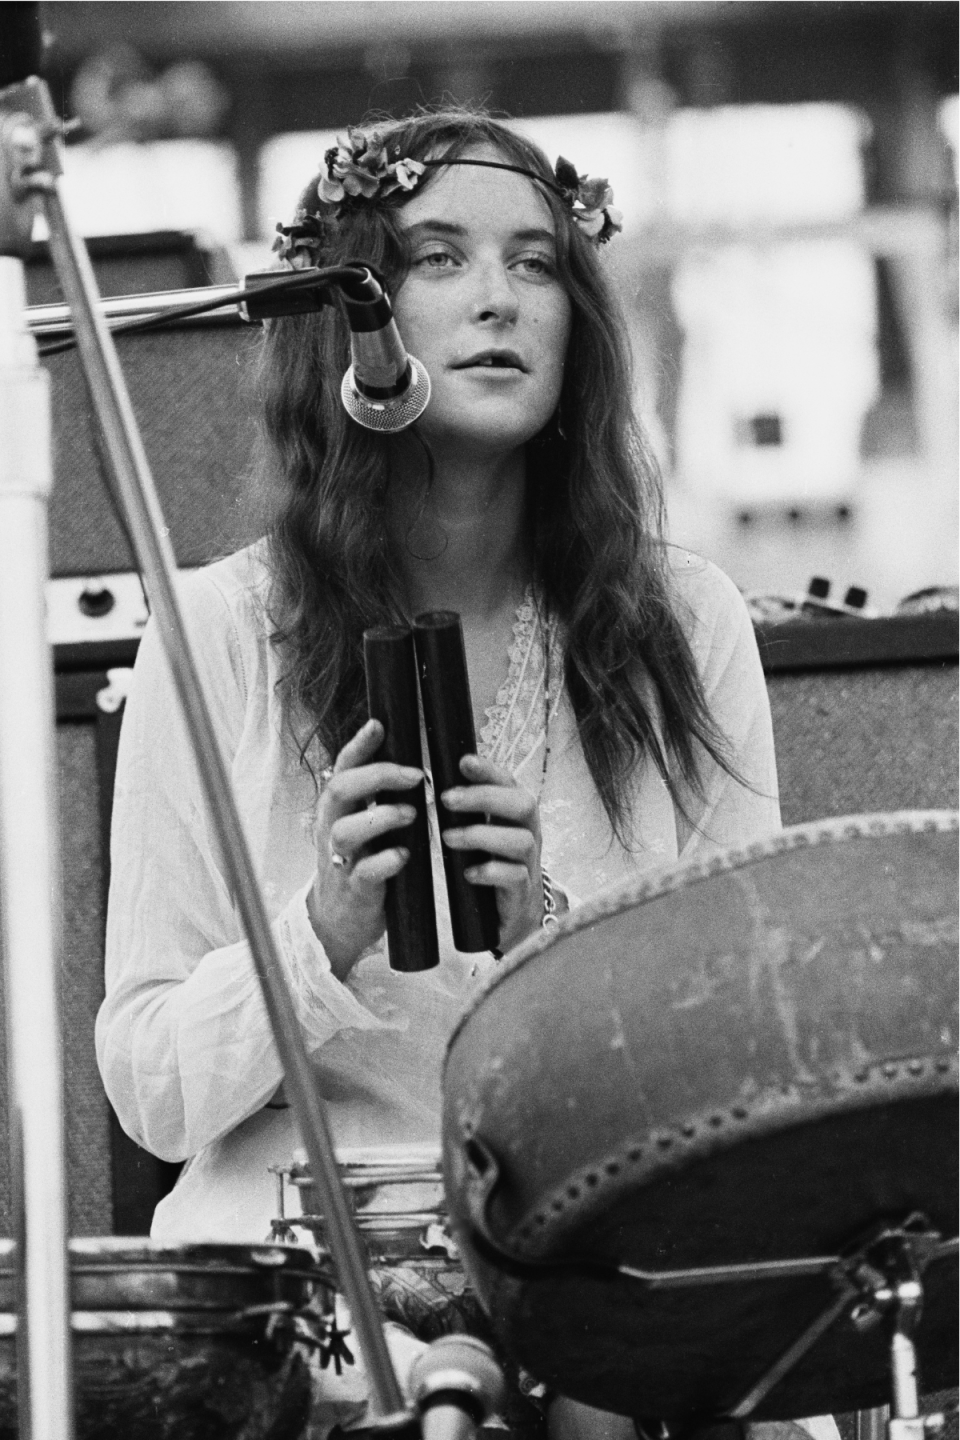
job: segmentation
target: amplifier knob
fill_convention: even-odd
[[[92,618],[98,618],[106,615],[114,608],[116,601],[113,592],[104,585],[89,585],[80,594],[77,601],[80,611],[85,615]]]

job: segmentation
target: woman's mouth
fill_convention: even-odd
[[[458,370],[475,369],[518,371],[526,374],[526,368],[518,354],[509,350],[492,349],[480,352],[464,361],[458,362],[451,367]]]

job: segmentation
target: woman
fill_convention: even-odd
[[[439,869],[436,881],[442,962],[438,969],[413,975],[391,972],[383,947],[385,884],[405,866],[404,830],[419,772],[378,761],[382,730],[364,719],[362,629],[442,608],[461,614],[480,751],[462,762],[463,784],[444,797],[452,811],[484,812],[490,824],[451,828],[433,845],[486,852],[470,879],[495,891],[504,950],[540,926],[551,887],[560,908],[650,866],[766,835],[779,826],[769,708],[751,625],[735,586],[710,564],[663,545],[658,481],[633,421],[623,332],[596,250],[619,226],[606,182],[588,181],[485,116],[444,111],[344,136],[281,238],[282,257],[297,265],[363,258],[387,276],[401,335],[433,379],[433,400],[414,428],[391,438],[360,429],[342,410],[338,384],[349,359],[346,326],[338,312],[273,324],[262,357],[266,469],[281,499],[267,539],[203,571],[183,587],[184,605],[286,971],[340,1146],[437,1140],[443,1044],[456,1016],[497,961],[453,950]],[[106,997],[98,1022],[98,1052],[106,1086],[126,1130],[156,1155],[189,1162],[175,1190],[158,1207],[153,1234],[162,1239],[263,1239],[275,1206],[270,1166],[288,1164],[296,1142],[258,984],[221,867],[155,633],[147,628],[124,723],[115,799]]]

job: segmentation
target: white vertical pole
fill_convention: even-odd
[[[35,345],[26,328],[23,265],[18,259],[0,255],[0,906],[6,1006],[11,1145],[19,1281],[18,1318],[18,1402],[21,1440],[70,1440],[73,1434],[73,1411],[59,983],[59,874],[56,845],[54,710],[51,665],[45,622],[45,590],[48,572],[47,505],[52,479],[48,377],[38,364]]]

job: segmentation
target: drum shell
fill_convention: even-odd
[[[311,1386],[302,1335],[319,1319],[327,1296],[321,1273],[310,1254],[284,1246],[202,1245],[162,1248],[145,1239],[107,1238],[70,1241],[72,1328],[78,1439],[127,1440],[134,1434],[141,1440],[256,1440],[279,1426],[289,1438],[301,1434],[308,1418]],[[12,1440],[17,1433],[13,1242],[0,1242],[0,1440]]]
[[[876,1216],[902,1217],[917,1201],[946,1236],[955,1234],[955,1152],[943,1138],[955,1121],[957,856],[955,815],[933,813],[853,818],[795,828],[761,845],[669,871],[613,892],[569,917],[553,935],[520,946],[463,1019],[449,1044],[444,1083],[444,1163],[452,1225],[468,1271],[502,1341],[538,1377],[587,1402],[633,1414],[671,1415],[720,1404],[713,1378],[698,1388],[696,1356],[683,1355],[687,1394],[659,1353],[648,1371],[635,1353],[629,1382],[600,1343],[591,1358],[590,1331],[616,1312],[632,1330],[634,1348],[687,1323],[678,1307],[591,1284],[516,1278],[475,1241],[475,1226],[492,1165],[497,1175],[484,1212],[488,1239],[521,1260],[579,1256],[655,1270],[838,1253]],[[877,1403],[875,1377],[858,1390],[855,1364],[850,1394],[818,1406],[816,1377],[781,1386],[758,1413],[787,1416]],[[784,1347],[816,1312],[816,1286],[787,1294]],[[880,1165],[861,1163],[860,1141],[870,1151],[895,1149]],[[713,1323],[722,1330],[738,1307],[720,1306]],[[930,1284],[943,1291],[942,1266]],[[563,1324],[578,1337],[566,1346]]]

